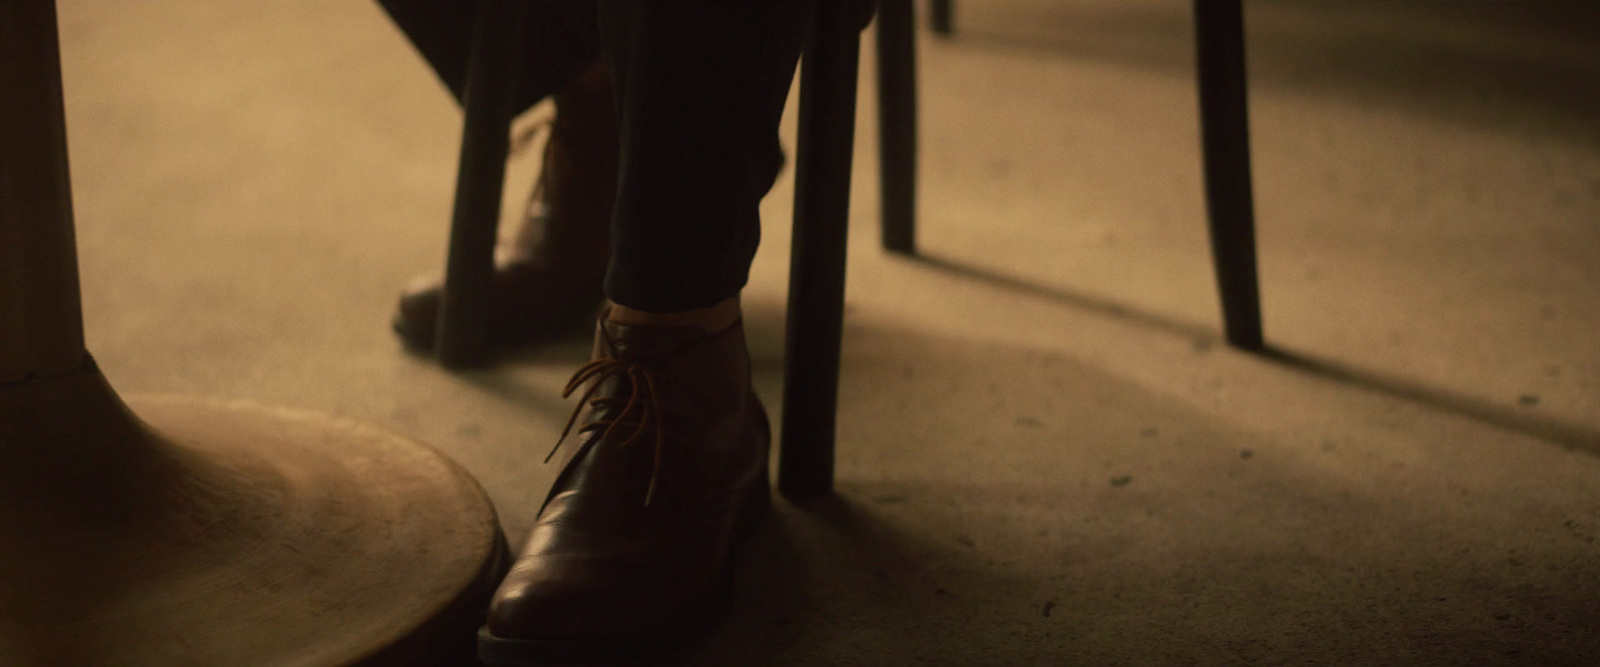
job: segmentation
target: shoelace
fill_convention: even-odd
[[[587,381],[591,383],[580,399],[564,428],[557,442],[545,459],[547,464],[564,442],[586,404],[597,410],[622,404],[622,411],[611,419],[598,419],[582,426],[577,430],[581,434],[603,429],[601,439],[609,437],[613,429],[626,422],[636,428],[618,447],[627,447],[637,440],[648,430],[654,433],[654,454],[650,481],[644,502],[648,507],[653,499],[660,471],[666,436],[663,426],[654,376],[649,369],[639,364],[619,359],[596,359],[582,366],[569,381],[561,395],[566,398]],[[629,378],[632,389],[629,398],[593,396],[608,378],[622,376]],[[628,419],[638,407],[637,421]]]

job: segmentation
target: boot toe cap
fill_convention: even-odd
[[[682,617],[692,592],[673,582],[669,574],[642,575],[636,565],[610,564],[595,559],[554,556],[525,559],[510,573],[497,592],[489,610],[486,628],[496,637],[529,641],[555,641],[654,635],[669,629]]]

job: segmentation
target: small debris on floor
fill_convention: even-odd
[[[1239,455],[1242,460],[1250,460],[1255,454],[1253,450],[1248,448],[1245,448],[1240,451]]]
[[[1127,485],[1132,481],[1132,477],[1129,475],[1122,475],[1111,478],[1110,482],[1112,486],[1118,487]]]
[[[1056,604],[1054,601],[1048,601],[1043,605],[1042,611],[1042,615],[1045,619],[1051,617],[1051,613]]]
[[[1539,395],[1531,393],[1521,394],[1518,400],[1519,404],[1523,406],[1533,406],[1539,404],[1540,400]]]

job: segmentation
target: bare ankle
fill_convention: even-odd
[[[684,311],[659,313],[637,310],[618,304],[612,306],[607,317],[611,321],[623,324],[655,326],[697,326],[711,333],[725,329],[739,320],[742,314],[739,297],[735,296],[708,307]]]

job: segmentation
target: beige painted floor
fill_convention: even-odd
[[[961,4],[957,39],[922,41],[924,260],[889,257],[877,248],[872,77],[863,76],[836,499],[803,507],[784,503],[754,550],[736,616],[689,663],[709,665],[1597,664],[1600,648],[1600,92],[1600,19],[1580,3],[1250,3],[1248,21],[1265,324],[1277,358],[1244,355],[1221,345],[1202,215],[1188,3],[1161,1],[970,0]],[[489,371],[455,375],[402,351],[386,327],[397,289],[411,274],[441,266],[460,121],[452,102],[373,4],[358,0],[247,2],[62,0],[62,33],[83,287],[91,350],[123,393],[222,394],[368,419],[441,447],[475,473],[492,495],[514,540],[524,534],[554,471],[538,463],[568,412],[557,391],[584,357],[584,341],[519,354]],[[765,241],[745,297],[761,392],[778,406],[791,183],[786,176],[766,202]],[[513,163],[508,202],[522,198],[535,166],[526,156]]]

